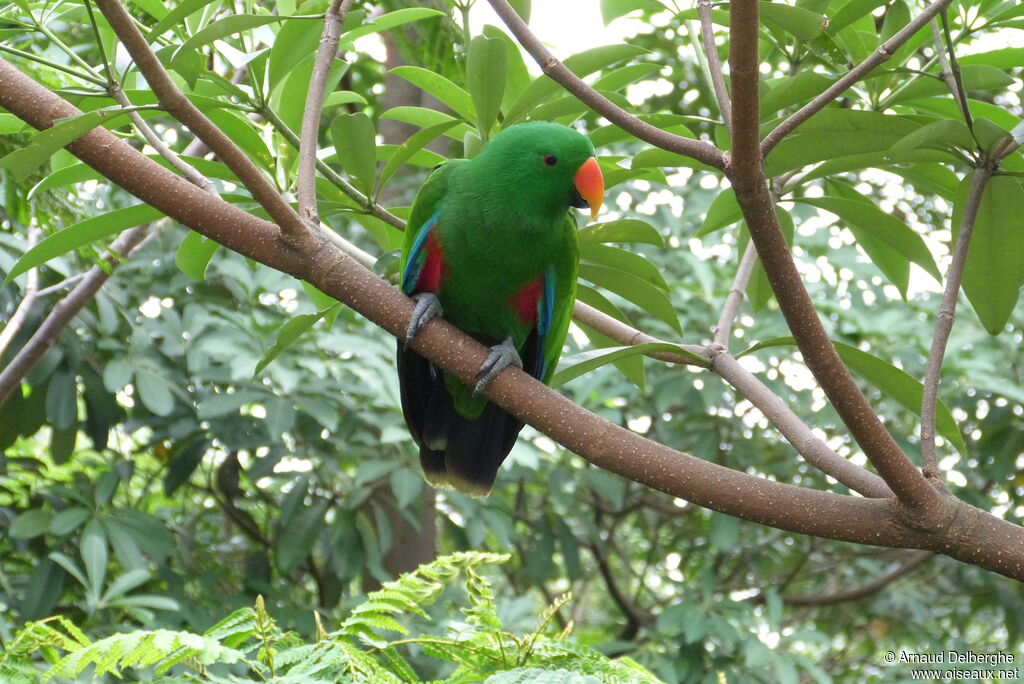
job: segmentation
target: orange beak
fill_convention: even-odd
[[[604,183],[602,174],[596,158],[590,157],[583,163],[575,174],[574,181],[576,188],[580,195],[586,202],[590,209],[590,220],[593,221],[596,217],[603,202]]]

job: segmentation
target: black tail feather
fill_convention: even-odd
[[[494,404],[489,402],[478,417],[470,419],[458,414],[444,384],[444,373],[399,340],[397,351],[397,362],[400,382],[402,406],[407,425],[414,440],[420,447],[420,458],[426,479],[435,486],[449,487],[476,496],[485,496],[490,492],[499,468],[511,450],[524,423]],[[536,377],[540,376],[543,361],[539,335],[534,330],[521,352],[525,371]],[[495,344],[492,340],[478,338],[484,344]]]

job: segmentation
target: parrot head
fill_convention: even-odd
[[[489,168],[491,182],[499,185],[519,202],[529,204],[531,208],[564,213],[570,207],[589,208],[592,221],[596,217],[602,203],[604,184],[593,146],[589,139],[571,128],[550,122],[537,121],[514,125],[502,131],[485,146],[478,159]]]

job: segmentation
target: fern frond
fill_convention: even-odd
[[[331,638],[358,637],[373,646],[379,647],[384,641],[376,630],[385,629],[407,634],[408,630],[395,620],[395,616],[413,614],[426,617],[423,608],[432,604],[447,585],[453,582],[463,572],[467,572],[467,584],[471,596],[482,604],[475,609],[479,616],[475,618],[486,623],[492,621],[489,612],[493,614],[493,596],[487,583],[473,570],[481,565],[505,562],[511,557],[507,554],[499,554],[470,551],[439,557],[434,561],[383,585],[382,589],[368,594],[366,602],[355,608]],[[483,606],[484,601],[490,603],[490,609]],[[492,620],[497,624],[496,613]]]
[[[149,631],[137,631],[115,635],[79,648],[65,656],[43,675],[43,682],[57,676],[74,678],[90,665],[95,665],[97,674],[109,672],[116,673],[131,667],[145,667],[156,665],[156,674],[161,674],[172,666],[190,657],[205,666],[215,663],[234,663],[246,658],[242,652],[222,645],[216,640],[190,633],[167,630]]]

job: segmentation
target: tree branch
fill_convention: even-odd
[[[888,498],[893,496],[892,491],[882,478],[839,455],[823,441],[774,393],[755,376],[742,366],[736,358],[724,351],[712,355],[711,369],[758,409],[806,461],[822,472],[867,497]]]
[[[744,294],[758,256],[752,241],[747,246],[742,256],[733,282],[728,293],[715,329],[714,345],[723,349],[728,350],[732,330],[735,318],[744,298]]]
[[[890,58],[893,53],[942,10],[950,4],[951,0],[936,0],[926,8],[906,26],[881,45],[868,57],[823,92],[786,119],[770,132],[761,143],[762,156],[766,157],[777,144],[797,127],[837,98],[848,88],[863,78],[876,67]],[[731,41],[732,46],[737,47],[736,41]],[[734,96],[736,86],[734,82]]]
[[[952,45],[945,42],[937,20],[934,18],[929,22],[932,34],[935,52],[940,62],[940,77],[949,89],[965,120],[969,129],[973,130],[973,120],[968,106],[966,93],[959,75],[959,64],[951,63],[951,59],[956,60]]]
[[[711,13],[711,0],[697,0],[697,5],[700,22],[700,29],[713,89],[718,105],[727,129],[731,136],[731,102],[724,78],[722,67],[714,37]]]
[[[992,173],[988,167],[982,166],[975,170],[966,204],[964,208],[940,307],[936,317],[935,330],[928,359],[922,394],[920,438],[922,466],[925,477],[935,483],[943,483],[938,469],[935,444],[935,430],[938,389],[945,350],[953,325],[970,239],[986,184]]]
[[[301,127],[298,164],[297,195],[300,216],[313,225],[319,224],[316,200],[315,174],[316,170],[318,134],[327,76],[336,56],[342,24],[354,0],[333,0],[325,13],[323,30],[311,75]]]
[[[4,352],[23,324],[37,299],[43,295],[38,290],[38,268],[31,268],[26,275],[26,284],[23,297],[9,319],[0,330],[0,358]],[[29,250],[36,244],[38,236],[41,231],[38,227],[28,227],[28,246]],[[3,402],[3,395],[0,395],[0,402]]]
[[[98,266],[93,266],[70,293],[56,304],[44,321],[6,367],[0,373],[0,405],[5,400],[47,350],[55,343],[60,333],[75,316],[94,298],[97,291],[112,275]],[[139,245],[149,230],[151,224],[144,224],[123,232],[110,247],[110,252],[104,258],[113,270],[121,259],[127,258]]]
[[[173,117],[184,124],[218,156],[235,174],[256,200],[279,226],[289,246],[302,241],[307,232],[306,226],[261,171],[240,148],[203,114],[174,84],[132,19],[117,0],[95,0],[97,5],[151,87],[162,107]]]
[[[752,0],[741,0],[730,5],[730,68],[733,93],[733,138],[732,158],[728,171],[752,238],[781,310],[807,365],[857,442],[901,503],[923,512],[940,507],[938,494],[897,445],[859,389],[837,353],[817,315],[780,227],[763,168],[763,160],[758,142],[759,100],[758,3]]]
[[[844,602],[857,601],[880,591],[893,582],[912,571],[935,556],[930,551],[917,551],[909,554],[903,562],[877,579],[863,586],[825,594],[808,596],[800,595],[782,595],[781,599],[785,604],[808,606],[829,605]],[[758,595],[753,599],[759,602],[764,600],[763,593]]]
[[[503,408],[598,467],[695,504],[758,523],[798,533],[880,546],[929,549],[1015,578],[1024,580],[1024,529],[953,498],[944,498],[926,521],[890,499],[867,499],[813,490],[768,480],[720,466],[655,443],[589,412],[517,369],[510,367],[489,384],[485,394]],[[152,161],[103,128],[95,128],[68,146],[69,151],[125,190],[226,247],[276,269],[302,279],[333,296],[396,337],[403,334],[415,306],[409,298],[321,238],[307,249],[287,249],[274,225],[206,193]],[[471,383],[489,350],[440,318],[430,321],[410,345],[419,353],[464,382]],[[40,130],[51,127],[55,118],[77,115],[79,110],[0,59],[0,105]]]
[[[726,155],[709,143],[672,134],[651,125],[628,113],[596,91],[574,74],[550,52],[534,34],[506,0],[487,0],[519,42],[541,67],[542,71],[585,104],[624,130],[645,141],[660,148],[690,157],[719,170],[724,169],[726,162]]]

